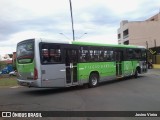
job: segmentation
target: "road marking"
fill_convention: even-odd
[[[9,87],[12,88],[18,88],[23,86],[12,86],[14,87]]]

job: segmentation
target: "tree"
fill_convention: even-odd
[[[4,61],[0,61],[0,70],[1,70],[7,65]]]
[[[13,68],[15,70],[17,70],[16,64],[16,60],[14,60],[13,64],[12,62]]]

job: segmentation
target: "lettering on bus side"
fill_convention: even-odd
[[[110,66],[108,65],[89,65],[85,66],[85,69],[99,69],[100,67],[100,69],[104,68],[108,68]]]
[[[105,63],[107,64],[103,63],[102,65],[99,65],[99,62],[96,66],[96,63],[89,63],[91,64],[83,65],[83,68],[82,66],[78,69],[80,70],[93,69],[98,69],[111,68],[112,68],[116,66],[112,63]]]

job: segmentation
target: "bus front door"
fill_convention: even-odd
[[[118,77],[122,77],[122,65],[123,55],[123,51],[117,51],[115,52],[116,58],[116,76]]]
[[[65,62],[66,66],[66,84],[69,85],[74,85],[75,84],[76,86],[77,82],[77,61],[78,59],[77,54],[77,50],[75,49],[66,49],[66,55],[65,59],[67,60],[65,60],[66,64]]]

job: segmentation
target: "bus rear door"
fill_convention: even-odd
[[[65,51],[65,58],[66,72],[66,84],[70,86],[71,85],[77,85],[78,84],[77,79],[77,68],[78,54],[78,50],[76,49],[66,48]]]
[[[122,67],[123,55],[123,51],[118,50],[115,52],[116,66],[116,76],[118,77],[122,77]]]

